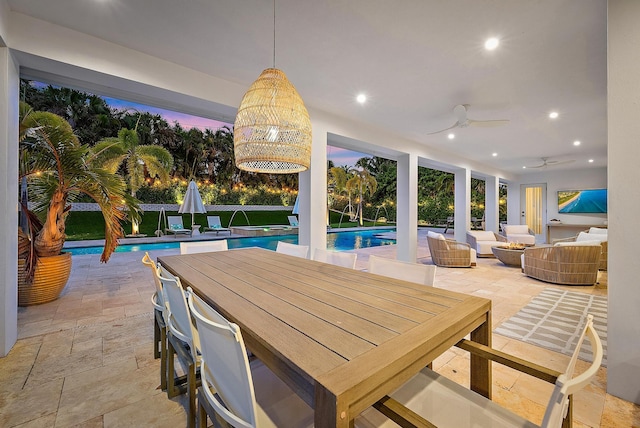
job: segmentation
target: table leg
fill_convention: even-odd
[[[470,357],[470,389],[490,399],[492,396],[492,378],[491,361],[487,359],[472,354]],[[484,345],[491,346],[491,313],[487,312],[485,322],[473,331],[471,333],[471,340]]]

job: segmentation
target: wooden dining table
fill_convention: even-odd
[[[396,389],[449,348],[469,334],[472,341],[491,346],[491,300],[408,282],[256,248],[247,248],[227,251],[159,257],[158,261],[170,272],[180,277],[183,287],[190,286],[201,297],[226,317],[240,326],[247,347],[314,409],[315,427],[347,427],[357,415]],[[471,355],[470,379],[471,389],[491,399],[491,366],[487,359]]]

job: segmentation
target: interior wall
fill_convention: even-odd
[[[0,47],[8,46],[6,41],[7,33],[8,21],[8,17],[10,13],[8,4],[7,4],[6,0],[0,0]]]
[[[587,168],[579,170],[559,171],[546,170],[539,173],[522,176],[517,180],[508,183],[508,223],[520,224],[520,185],[547,183],[547,219],[557,219],[567,224],[603,224],[607,219],[607,214],[562,214],[558,213],[557,191],[562,190],[573,190],[603,188],[607,188],[607,168]]]
[[[640,291],[638,284],[640,269],[637,259],[637,244],[640,239],[640,229],[637,225],[640,211],[640,199],[638,195],[640,147],[639,141],[640,129],[640,81],[640,61],[637,56],[640,49],[640,2],[636,0],[608,0],[608,154],[609,206],[610,210],[608,259],[609,277],[608,351],[607,392],[629,401],[640,404],[640,327],[639,319]]]

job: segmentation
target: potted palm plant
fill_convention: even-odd
[[[105,222],[105,245],[101,258],[101,262],[107,262],[118,244],[118,239],[124,235],[121,223],[125,218],[139,219],[138,201],[127,192],[126,184],[120,176],[97,166],[88,147],[80,144],[68,122],[60,116],[48,112],[34,111],[25,103],[20,104],[20,180],[28,182],[30,204],[23,199],[20,204],[26,220],[19,230],[19,249],[18,302],[20,306],[43,303],[57,299],[67,282],[71,268],[71,254],[61,252],[65,241],[65,224],[71,203],[84,195],[95,201],[101,209]]]

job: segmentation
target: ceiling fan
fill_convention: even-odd
[[[549,157],[541,157],[540,159],[542,160],[542,164],[538,165],[530,166],[526,166],[527,169],[536,168],[544,168],[548,166],[555,166],[575,162],[575,160],[566,160],[562,161],[554,160],[549,160]]]
[[[447,128],[434,132],[427,134],[427,135],[431,135],[447,131],[456,128],[465,128],[469,126],[486,127],[493,127],[505,125],[509,123],[509,120],[475,120],[467,118],[467,110],[469,106],[468,104],[461,104],[455,106],[453,110],[454,115],[458,118],[455,124]]]

